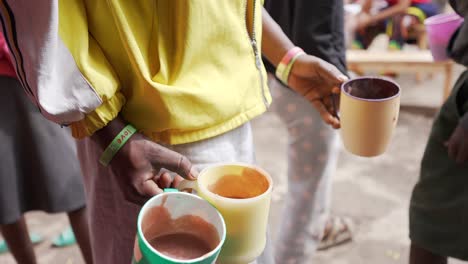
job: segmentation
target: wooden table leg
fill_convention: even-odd
[[[348,63],[348,70],[353,72],[359,76],[363,76],[364,75],[364,71],[361,70],[359,66],[354,64]]]
[[[451,91],[452,77],[452,63],[447,63],[445,66],[445,81],[443,95],[443,101],[442,103],[446,102],[445,101],[449,96]]]

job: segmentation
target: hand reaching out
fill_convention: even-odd
[[[335,106],[332,100],[332,94],[339,94],[341,84],[348,79],[344,74],[339,71],[336,67],[316,57],[308,55],[303,55],[298,57],[292,68],[288,81],[289,86],[294,90],[306,98],[319,112],[323,120],[328,124],[335,128],[339,128],[340,124],[338,119],[335,115]]]

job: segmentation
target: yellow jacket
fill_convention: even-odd
[[[57,3],[52,0],[41,0],[40,2],[51,2],[49,7],[31,7],[30,1],[16,0],[10,6],[2,1],[1,11],[2,19],[7,26],[6,35],[16,59],[18,73],[27,92],[41,109],[45,116],[59,123],[70,123],[74,137],[87,137],[104,126],[120,112],[127,121],[153,140],[170,144],[179,144],[197,141],[224,133],[239,126],[263,112],[271,100],[266,83],[266,75],[261,59],[261,1],[255,0],[61,0]],[[27,15],[46,21],[40,25],[28,24]],[[32,35],[28,38],[20,33],[28,29]],[[36,53],[30,51],[32,45]]]

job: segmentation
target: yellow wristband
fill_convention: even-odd
[[[293,47],[295,48],[290,49],[284,56],[278,65],[275,74],[276,76],[283,84],[288,85],[288,80],[290,72],[291,72],[292,66],[297,58],[298,57],[303,54],[305,54],[303,50],[302,49],[298,47]]]
[[[306,53],[302,52],[301,53],[297,53],[291,60],[289,64],[287,66],[283,73],[282,79],[281,79],[284,84],[287,85],[288,85],[288,81],[290,74],[291,71],[294,64],[298,57]]]

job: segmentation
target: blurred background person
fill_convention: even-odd
[[[434,3],[430,0],[388,0],[384,1],[366,0],[361,1],[361,11],[357,17],[355,38],[352,45],[353,49],[367,49],[378,34],[386,33],[390,39],[387,47],[391,50],[401,50],[403,46],[406,42],[411,40],[410,34],[411,28],[416,25],[423,24],[425,19],[439,13],[440,6]]]
[[[0,242],[2,251],[10,251],[17,262],[21,264],[33,264],[37,262],[32,244],[42,240],[36,235],[29,236],[24,214],[29,211],[38,210],[50,213],[67,212],[73,231],[67,229],[58,237],[53,242],[55,246],[63,246],[75,243],[75,235],[86,263],[92,263],[91,252],[85,206],[85,198],[80,169],[75,150],[75,144],[68,131],[45,119],[27,97],[15,73],[4,37],[0,33],[0,86],[2,93],[0,97],[0,141],[2,145],[0,149],[0,211],[0,229],[5,241]]]
[[[434,121],[421,164],[419,179],[413,190],[410,203],[409,218],[409,226],[411,243],[410,254],[410,264],[446,264],[448,257],[457,258],[468,262],[468,231],[466,227],[468,200],[468,73],[468,26],[468,0],[450,0],[451,5],[458,14],[465,18],[465,22],[453,35],[447,50],[451,58],[465,68],[453,88],[451,94],[442,107]]]
[[[269,85],[274,99],[270,110],[278,115],[288,130],[288,193],[285,197],[284,211],[275,250],[276,263],[308,263],[306,253],[339,245],[352,239],[351,220],[347,218],[329,216],[332,177],[335,173],[337,160],[339,152],[337,132],[323,122],[317,110],[303,97],[284,85],[273,76],[275,69],[271,64],[266,63],[269,73]],[[292,41],[307,53],[318,57],[334,65],[342,72],[346,72],[344,32],[344,12],[342,0],[319,1],[303,0],[266,0],[265,5],[266,9]]]

